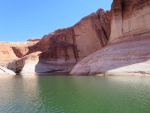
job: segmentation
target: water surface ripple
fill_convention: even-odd
[[[135,77],[113,76],[105,77],[83,76],[37,76],[11,76],[9,77],[5,76],[0,78],[0,113],[150,113],[150,77]]]

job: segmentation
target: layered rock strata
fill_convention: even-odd
[[[77,62],[105,46],[106,46],[107,43],[109,39],[110,33],[110,23],[111,13],[108,11],[105,12],[103,9],[99,9],[98,11],[87,16],[80,20],[78,23],[71,27],[67,28],[59,29],[42,37],[42,39],[34,38],[28,40],[27,42],[21,43],[9,43],[4,42],[8,49],[5,50],[8,50],[6,55],[4,55],[5,53],[0,54],[1,62],[0,64],[12,70],[17,73],[29,73],[38,72],[36,73],[44,72],[65,71],[70,72],[71,70]],[[8,58],[6,57],[4,56],[8,56]],[[3,52],[3,50],[0,51]]]
[[[77,23],[75,25],[68,28],[59,29],[42,37],[42,39],[34,38],[30,39],[26,42],[16,43],[5,42],[1,42],[0,45],[4,48],[0,48],[0,65],[13,71],[17,73],[27,73],[60,72],[71,72],[71,74],[100,75],[150,75],[150,61],[149,63],[150,55],[149,47],[150,39],[150,26],[149,22],[150,18],[150,0],[113,0],[111,11],[104,11],[103,9],[99,9],[98,11],[87,16],[82,19]],[[78,63],[75,67],[73,66]]]
[[[111,22],[111,33],[110,38],[108,42],[108,45],[97,52],[87,57],[77,64],[71,72],[71,74],[84,74],[88,75],[92,74],[93,75],[97,74],[102,75],[150,75],[150,61],[149,63],[150,57],[150,50],[149,52],[150,44],[150,22],[149,24],[150,16],[150,1],[148,0],[113,0],[111,11],[112,15]]]
[[[39,50],[44,51],[42,54],[41,58],[45,58],[55,60],[59,59],[70,60],[68,59],[76,60],[81,59],[87,56],[103,47],[107,44],[110,34],[110,13],[109,11],[105,12],[103,9],[99,9],[96,13],[93,13],[88,16],[83,18],[83,19],[73,26],[65,29],[61,29],[57,30],[54,32],[44,36],[39,42],[38,49],[41,49]]]
[[[111,10],[112,14],[111,26],[111,30],[110,41],[112,41],[118,38],[122,38],[128,36],[134,36],[134,35],[146,33],[150,31],[150,27],[149,23],[150,17],[150,0],[114,0],[112,4]]]
[[[150,50],[149,52],[150,44],[150,33],[146,33],[146,34],[139,35],[132,37],[127,37],[123,39],[119,39],[114,43],[110,44],[98,51],[92,54],[85,58],[76,65],[71,72],[71,74],[88,75],[134,75],[150,75]]]

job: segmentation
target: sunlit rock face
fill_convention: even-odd
[[[77,23],[73,26],[68,28],[63,29],[59,29],[55,31],[54,32],[44,36],[39,42],[38,49],[39,49],[44,52],[41,54],[41,58],[45,59],[46,60],[54,60],[63,59],[67,61],[68,60],[73,60],[78,61],[78,60],[83,58],[98,50],[106,45],[108,41],[110,34],[110,18],[111,16],[109,11],[106,11],[106,13],[103,9],[99,9],[96,13],[93,13],[87,16],[82,19]]]
[[[0,61],[9,61],[14,60],[18,58],[20,58],[28,54],[29,50],[29,46],[30,47],[36,44],[38,42],[31,42],[27,41],[25,42],[0,42],[0,47],[1,45],[0,52]]]
[[[21,58],[27,55],[29,51],[29,47],[34,45],[34,44],[38,42],[30,42],[26,41],[28,42],[0,42],[0,47],[1,45],[0,50],[0,65],[4,67],[8,67],[6,66],[13,61]]]
[[[149,24],[150,16],[150,0],[113,0],[111,11],[105,11],[102,9],[97,10],[97,12],[91,14],[81,19],[79,22],[72,26],[67,28],[59,29],[53,32],[43,36],[41,39],[35,38],[30,39],[26,42],[18,42],[14,43],[10,42],[0,42],[0,65],[7,68],[12,70],[17,73],[50,72],[60,71],[69,72],[71,71],[71,74],[107,74],[111,74],[146,75],[150,75],[150,71],[149,69],[150,65],[149,61],[150,57],[149,45],[150,41],[150,22]]]
[[[16,42],[12,43],[8,42],[4,42],[0,43],[4,48],[0,48],[0,65],[12,70],[17,73],[39,72],[46,72],[61,71],[65,71],[70,72],[73,67],[77,62],[105,46],[106,46],[109,39],[110,33],[110,23],[111,15],[110,11],[104,11],[103,9],[96,10],[98,11],[87,16],[82,19],[77,23],[75,25],[68,28],[59,29],[53,32],[43,36],[41,39],[37,38],[32,38],[25,42]]]
[[[150,77],[150,50],[149,52],[150,44],[150,33],[146,33],[148,34],[144,34],[128,38],[123,39],[125,40],[119,39],[118,40],[118,41],[103,48],[97,52],[94,53],[85,58],[76,65],[71,72],[71,74],[76,74],[95,75],[119,75],[149,75]]]
[[[0,42],[0,47],[1,45],[0,52],[0,66],[2,66],[11,70],[15,72],[19,72],[22,68],[25,65],[22,63],[20,65],[20,62],[23,62],[21,59],[25,59],[26,56],[29,56],[28,54],[29,52],[29,48],[35,45],[38,41],[26,41],[24,42]],[[34,57],[30,55],[31,56],[30,58],[31,60],[31,57],[32,57],[32,61],[34,59],[34,60],[38,58],[38,56],[37,54],[35,58],[35,55]]]
[[[150,75],[150,50],[149,52],[150,44],[150,21],[149,23],[150,17],[150,0],[113,0],[111,11],[112,16],[111,19],[111,33],[107,46],[98,51],[93,54],[90,55],[84,59],[75,66],[71,72],[71,74],[80,74],[93,75],[97,74],[106,75]]]

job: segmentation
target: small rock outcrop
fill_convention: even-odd
[[[26,41],[33,41],[31,42],[37,41],[41,40],[39,39],[41,38],[31,38]]]
[[[28,42],[0,42],[0,47],[1,45],[0,52],[0,61],[10,61],[14,60],[18,58],[20,58],[26,55],[27,55],[28,51],[29,53],[29,48],[37,43],[38,42],[30,42],[26,41]]]
[[[29,51],[29,47],[30,47],[36,44],[38,42],[30,42],[26,41],[28,42],[0,42],[0,47],[1,45],[0,52],[0,66],[1,66],[8,69],[13,70],[15,72],[19,72],[20,69],[21,71],[20,66],[16,66],[17,62],[15,62],[21,59],[19,58],[24,58],[27,54]],[[16,64],[14,65],[9,65],[11,64]],[[23,65],[22,66],[23,68]]]

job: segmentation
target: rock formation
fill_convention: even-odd
[[[150,50],[149,52],[150,44],[150,22],[149,24],[150,16],[150,0],[113,0],[111,11],[105,11],[102,9],[97,10],[97,12],[91,14],[83,18],[76,24],[68,28],[59,29],[53,32],[43,36],[41,39],[35,38],[30,39],[26,42],[18,42],[14,43],[10,42],[0,42],[0,46],[4,48],[0,48],[0,65],[13,71],[17,73],[27,74],[30,73],[56,72],[71,72],[71,74],[89,74],[93,75],[97,74],[106,75],[106,74],[113,75],[150,75],[150,61],[149,63],[150,55]]]
[[[97,52],[87,57],[77,64],[72,71],[71,74],[89,74],[96,75],[94,74],[108,75],[106,74],[113,75],[150,75],[150,61],[149,63],[150,57],[150,50],[149,52],[150,44],[150,22],[149,24],[150,16],[150,0],[113,0],[111,11],[112,15],[111,22],[111,33],[110,38],[108,42],[108,45]]]
[[[28,42],[0,42],[0,47],[1,45],[0,52],[0,65],[4,67],[12,70],[15,72],[17,72],[13,70],[15,69],[14,68],[17,70],[18,70],[16,66],[15,68],[15,65],[12,65],[12,67],[10,67],[10,64],[14,64],[12,63],[21,59],[19,58],[23,58],[28,53],[29,49],[29,47],[34,45],[38,42],[32,42],[26,41]]]
[[[77,61],[79,58],[81,59],[87,56],[103,47],[107,44],[110,34],[110,12],[108,11],[105,12],[103,9],[99,9],[96,13],[93,13],[83,18],[83,19],[73,26],[65,29],[59,29],[54,32],[44,36],[39,42],[38,45],[38,49],[41,49],[39,50],[44,51],[42,55],[43,58],[47,58],[55,60],[62,58],[65,60],[73,59]]]
[[[146,33],[150,31],[150,27],[149,23],[150,17],[150,1],[148,0],[114,0],[112,4],[111,12],[112,12],[111,29],[110,41],[111,41],[118,38],[129,36],[134,36],[134,35]]]
[[[0,75],[16,75],[16,73],[14,73],[14,72],[10,70],[0,66]]]
[[[92,54],[87,57],[81,61],[75,66],[71,72],[71,74],[98,75],[150,75],[150,50],[149,52],[150,44],[150,33],[146,33],[148,34],[144,34],[132,37],[125,38],[124,40],[120,39],[118,39],[118,42],[111,44]]]
[[[26,55],[28,53],[29,49],[29,47],[34,45],[38,42],[30,42],[26,41],[28,42],[0,42],[0,47],[1,45],[0,52],[0,61],[9,61],[14,60],[18,58],[22,58],[21,57]]]
[[[35,38],[30,39],[26,42],[16,43],[6,43],[5,41],[5,45],[10,49],[7,51],[7,55],[4,55],[6,52],[1,54],[0,59],[2,62],[0,64],[12,70],[17,73],[28,73],[39,72],[37,73],[44,72],[65,71],[70,72],[71,70],[77,62],[105,46],[106,46],[109,39],[110,33],[110,21],[111,15],[110,11],[106,11],[106,13],[103,9],[99,9],[98,11],[87,16],[82,19],[77,23],[75,25],[68,28],[59,29],[42,37],[41,39]],[[6,56],[10,57],[8,58],[4,57]],[[0,51],[3,52],[3,50]],[[4,62],[5,59],[5,64]]]
[[[40,38],[32,38],[27,40],[28,41],[30,41],[35,42],[40,40]]]

